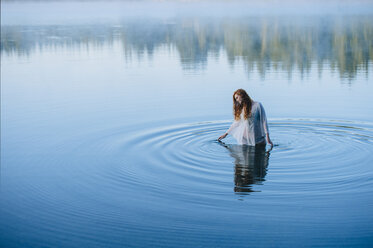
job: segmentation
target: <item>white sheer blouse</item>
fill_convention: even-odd
[[[260,102],[253,102],[252,106],[251,115],[248,119],[244,119],[244,111],[241,112],[240,120],[234,120],[234,121],[228,130],[227,133],[231,135],[236,139],[238,144],[243,145],[243,144],[253,146],[260,143],[266,142],[266,135],[268,132],[268,127],[266,115],[263,107]]]

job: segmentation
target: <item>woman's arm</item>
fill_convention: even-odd
[[[263,126],[263,129],[266,135],[267,142],[271,145],[271,149],[273,146],[273,144],[269,136],[269,131],[266,115],[264,108],[260,102],[261,114],[261,122]]]
[[[234,129],[239,125],[239,121],[237,121],[235,120],[231,125],[229,129],[228,128],[227,132],[222,135],[218,138],[219,142],[222,138],[223,139]]]

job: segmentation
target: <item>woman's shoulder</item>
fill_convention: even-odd
[[[252,101],[253,105],[253,106],[257,106],[260,107],[258,106],[262,107],[263,106],[261,102],[257,101]]]
[[[264,108],[261,102],[257,101],[253,101],[252,110],[255,111],[262,111]]]
[[[252,105],[253,107],[257,107],[261,106],[261,103],[258,101],[252,101]]]

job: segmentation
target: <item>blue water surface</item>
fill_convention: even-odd
[[[235,2],[231,3],[183,2],[178,4],[166,2],[7,2],[1,2],[1,170],[0,193],[0,247],[371,247],[373,243],[373,145],[372,58],[373,16],[370,2],[342,3],[308,3],[288,3],[274,8],[262,3]],[[232,121],[232,93],[239,88],[244,88],[253,99],[262,103],[267,113],[271,138],[276,145],[270,152],[236,144],[231,136],[222,143],[216,139],[227,130]]]

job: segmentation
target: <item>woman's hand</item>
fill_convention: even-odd
[[[267,136],[268,142],[271,146],[271,150],[273,147],[273,143],[269,137],[270,136]]]
[[[266,139],[267,137],[268,145],[269,143],[271,147],[270,149],[271,151],[273,147],[273,143],[270,138],[268,133],[266,133]]]
[[[222,135],[218,138],[218,142],[219,141],[225,138],[228,134],[229,133],[226,133]]]

